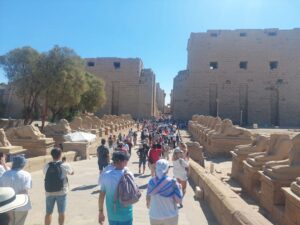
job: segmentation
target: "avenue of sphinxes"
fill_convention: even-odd
[[[212,207],[215,215],[224,213],[222,208],[218,208],[215,202],[216,198],[220,198],[221,205],[232,212],[239,211],[239,216],[243,217],[244,223],[236,223],[232,222],[232,224],[268,224],[293,225],[299,225],[300,203],[300,134],[297,130],[277,129],[262,129],[256,128],[246,129],[232,124],[231,120],[216,117],[199,115],[194,115],[188,123],[188,131],[199,146],[199,152],[204,158],[205,166],[198,157],[194,154],[196,144],[188,143],[188,145],[191,150],[191,158],[197,163],[191,167],[191,179],[199,185],[198,194],[201,198],[206,200]],[[239,207],[249,207],[248,203],[250,199],[257,208],[248,208],[243,211]],[[262,210],[266,213],[261,214]]]

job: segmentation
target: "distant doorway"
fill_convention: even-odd
[[[270,104],[271,106],[271,116],[270,114],[271,120],[271,125],[275,126],[279,126],[279,91],[278,89],[273,87],[274,88],[271,88]]]
[[[209,87],[209,113],[211,116],[215,116],[215,118],[218,114],[218,97],[217,88],[217,84],[210,84]]]
[[[240,124],[241,126],[245,126],[248,125],[248,85],[246,84],[240,84],[239,91],[239,100],[240,118]]]

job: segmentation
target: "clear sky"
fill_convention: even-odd
[[[289,29],[300,26],[300,0],[0,0],[0,56],[17,47],[30,46],[40,51],[47,51],[56,44],[73,48],[81,57],[102,57],[106,56],[127,57],[139,57],[143,60],[145,68],[152,68],[161,87],[167,92],[167,101],[169,101],[169,94],[173,84],[173,79],[178,71],[186,68],[187,56],[186,48],[188,39],[191,32],[201,32],[211,29],[267,28]],[[0,82],[6,81],[3,71],[0,71]]]

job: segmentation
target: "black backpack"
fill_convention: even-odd
[[[62,178],[62,170],[61,166],[62,162],[51,162],[47,165],[49,166],[46,173],[45,180],[45,188],[46,192],[56,192],[61,191],[63,190],[64,182],[64,178]]]

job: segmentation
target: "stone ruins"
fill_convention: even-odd
[[[212,30],[202,33],[191,33],[187,47],[188,57],[186,70],[180,71],[174,79],[171,104],[174,118],[188,120],[195,114],[218,116],[231,119],[235,124],[250,125],[255,123],[261,126],[300,126],[300,102],[295,101],[300,95],[299,83],[300,83],[298,63],[300,59],[300,28],[289,30],[267,29],[261,30],[257,29],[239,30]]]
[[[3,122],[0,124],[4,127],[0,131],[0,151],[8,155],[8,159],[17,154],[24,154],[28,161],[26,169],[30,171],[40,170],[46,162],[51,161],[50,151],[52,150],[54,146],[62,148],[64,155],[68,161],[73,161],[77,159],[89,159],[90,155],[95,155],[97,147],[99,146],[101,137],[107,139],[109,135],[116,135],[119,133],[127,133],[130,128],[135,128],[136,126],[135,121],[131,119],[131,115],[126,114],[118,116],[104,116],[100,118],[94,115],[86,114],[75,118],[70,124],[67,120],[63,119],[56,123],[50,123],[45,126],[43,133],[40,131],[39,127],[32,125],[20,126],[19,123],[14,123]],[[95,135],[95,139],[88,141],[83,141],[77,142],[65,140],[65,136],[76,132],[83,132]]]
[[[15,146],[11,145],[11,144],[7,138],[5,133],[4,129],[1,128],[0,131],[0,152],[1,152],[8,155],[13,156],[18,154],[22,154],[28,151],[21,146]]]
[[[193,115],[191,120],[188,123],[188,130],[193,138],[196,142],[188,143],[188,147],[192,161],[190,166],[191,172],[190,177],[202,192],[204,200],[208,202],[221,224],[252,224],[263,225],[272,223],[282,225],[300,225],[300,134],[295,131],[287,130],[281,130],[277,131],[273,129],[266,130],[262,129],[247,129],[234,126],[229,119],[221,119],[217,117],[198,115]],[[266,220],[259,212],[250,207],[247,203],[250,197],[260,208],[265,210],[266,214],[264,214],[270,221]],[[227,157],[229,152],[232,157],[232,162],[229,170],[222,171],[220,164]],[[232,186],[232,182],[237,182],[240,187],[243,194],[239,195],[236,185]],[[202,161],[203,157],[205,162],[210,161],[209,165],[203,165]],[[231,176],[226,179],[227,173]],[[213,162],[217,162],[216,166]]]
[[[100,116],[107,115],[120,115],[126,113],[131,114],[133,118],[149,118],[158,115],[159,109],[162,113],[165,96],[164,92],[156,81],[155,73],[150,69],[144,69],[142,60],[138,58],[86,58],[86,70],[101,78],[105,81],[105,87],[107,102],[96,114]]]
[[[13,145],[16,145],[21,146],[28,150],[26,154],[30,157],[32,157],[49,154],[51,150],[54,146],[54,140],[51,138],[46,138],[46,136],[40,132],[40,131],[36,126],[30,125],[25,125],[27,126],[14,127],[7,129],[5,132],[8,139]]]

